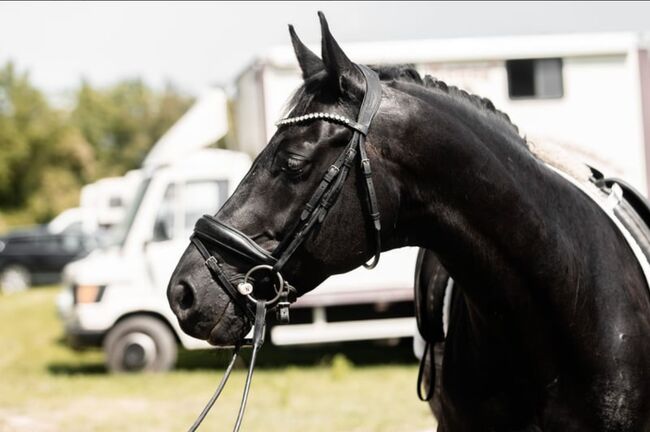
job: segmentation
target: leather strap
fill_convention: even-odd
[[[436,376],[434,353],[434,345],[427,341],[425,347],[418,370],[417,383],[417,394],[419,399],[424,402],[430,401],[432,399],[435,388]],[[426,364],[427,353],[430,355],[430,371],[431,375],[429,378],[429,387],[425,394],[423,391],[423,387],[425,386],[424,375]]]
[[[373,222],[375,233],[375,253],[374,260],[369,264],[363,266],[369,269],[375,268],[379,261],[381,250],[381,229],[380,214],[375,190],[372,178],[372,172],[369,159],[366,152],[365,143],[366,133],[359,141],[359,149],[361,169],[365,178],[365,182],[367,195],[368,211]],[[379,76],[364,65],[359,65],[359,68],[366,78],[366,96],[363,100],[359,116],[359,123],[367,124],[369,128],[379,108],[381,101],[381,86]]]
[[[362,137],[359,144],[361,169],[364,176],[367,195],[367,201],[366,199],[369,214],[373,222],[373,226],[375,234],[375,255],[373,261],[369,264],[364,264],[364,267],[371,269],[375,268],[378,263],[381,252],[381,226],[380,215],[374,185],[372,179],[372,173],[370,164],[365,147],[365,137]]]
[[[263,302],[259,302],[256,306],[254,317],[255,321],[252,343],[252,352],[241,401],[240,406],[235,424],[233,428],[233,432],[237,432],[240,430],[247,403],[255,365],[258,352],[261,348],[264,342],[266,309]],[[229,364],[215,392],[188,431],[189,432],[195,432],[203,421],[214,404],[222,392],[230,376],[239,352],[240,347],[236,346]]]
[[[222,269],[215,253],[211,254],[197,238],[194,234],[191,238],[192,243],[195,245],[205,260],[205,264],[213,275],[215,276],[230,297],[232,301],[244,311],[246,315],[251,321],[255,319],[251,304],[247,301],[245,297],[240,294]]]
[[[359,69],[365,77],[366,85],[366,91],[359,113],[358,123],[363,127],[357,130],[365,136],[367,134],[373,119],[377,112],[381,103],[382,92],[381,85],[378,75],[373,71],[364,65],[357,65]]]

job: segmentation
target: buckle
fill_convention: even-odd
[[[280,300],[277,304],[276,311],[276,318],[280,323],[284,324],[288,324],[290,321],[290,316],[289,311],[290,303],[288,300],[288,289],[283,289]]]
[[[333,164],[329,168],[323,180],[327,183],[330,183],[338,174],[340,170],[337,166]]]
[[[361,160],[361,164],[362,170],[366,178],[371,177],[372,173],[372,172],[369,159],[367,158],[365,158]]]

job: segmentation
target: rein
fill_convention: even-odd
[[[353,134],[347,145],[327,171],[300,214],[300,218],[289,233],[270,254],[247,235],[209,215],[205,215],[197,221],[191,240],[205,260],[205,264],[235,304],[245,313],[246,319],[255,324],[252,339],[245,339],[235,347],[232,358],[214,394],[189,430],[196,431],[220,395],[231,373],[241,345],[251,345],[253,350],[239,411],[233,432],[239,431],[246,406],[257,354],[264,342],[266,311],[275,308],[277,319],[283,323],[289,323],[289,305],[297,299],[297,291],[282,277],[281,272],[286,263],[315,227],[321,224],[337,200],[358,153],[360,168],[363,172],[366,195],[365,203],[373,226],[375,241],[375,250],[372,262],[363,266],[369,269],[377,266],[381,252],[381,226],[379,209],[372,177],[372,172],[365,145],[366,137],[372,121],[379,108],[382,94],[380,80],[376,73],[363,65],[357,65],[366,82],[366,91],[359,112],[357,122],[340,115],[327,113],[313,113],[281,120],[275,125],[282,127],[317,120],[336,122],[351,129]],[[275,296],[269,300],[258,299],[253,296],[255,279],[251,275],[264,272],[276,279]],[[229,277],[222,268],[225,261],[216,250],[226,252],[237,261],[250,267],[243,279]]]

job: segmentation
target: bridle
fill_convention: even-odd
[[[380,216],[370,163],[365,146],[365,140],[372,121],[380,106],[382,94],[380,80],[376,73],[364,65],[356,65],[365,79],[366,89],[356,122],[338,114],[317,112],[281,120],[275,125],[282,127],[318,120],[322,120],[341,124],[352,130],[353,134],[347,145],[327,171],[302,211],[298,221],[274,250],[270,253],[245,234],[209,215],[205,215],[197,221],[191,240],[203,257],[210,272],[227,292],[232,301],[244,311],[248,319],[254,323],[253,340],[245,339],[236,346],[232,358],[216,391],[189,431],[195,431],[208,413],[223,389],[231,372],[241,346],[252,345],[252,354],[241,403],[234,431],[239,430],[245,409],[257,353],[264,341],[266,311],[275,307],[279,321],[289,322],[289,305],[296,300],[296,291],[281,275],[281,271],[290,258],[316,226],[322,224],[329,211],[337,200],[358,153],[360,168],[363,174],[366,194],[366,206],[373,225],[375,241],[375,252],[372,262],[363,265],[370,270],[378,264],[381,251],[381,229]],[[258,299],[253,296],[254,273],[265,272],[276,279],[275,296],[269,300]],[[216,251],[225,252],[242,266],[248,265],[249,269],[244,278],[231,279],[221,267],[226,261]]]

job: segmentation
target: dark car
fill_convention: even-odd
[[[33,228],[14,231],[0,238],[0,291],[5,292],[21,291],[32,285],[55,283],[59,281],[63,267],[70,262],[86,255],[96,246],[96,240],[76,227],[71,227],[59,233],[52,233],[47,226],[39,226]]]

